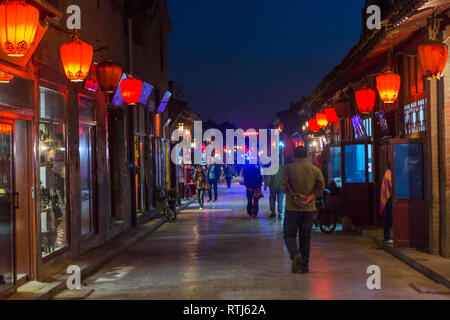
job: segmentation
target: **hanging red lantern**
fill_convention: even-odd
[[[109,61],[100,63],[96,67],[97,79],[100,85],[102,91],[109,93],[113,93],[116,89],[120,81],[122,74],[123,70],[122,66],[116,63]]]
[[[0,83],[7,84],[14,79],[15,76],[11,74],[7,73],[3,71],[0,71]]]
[[[317,113],[316,116],[317,123],[320,128],[325,128],[328,124],[328,122],[325,113]]]
[[[12,125],[8,124],[6,124],[0,123],[0,133],[7,134],[11,133],[12,131]]]
[[[316,118],[313,118],[308,121],[308,127],[311,131],[316,132],[317,132],[321,129],[320,128],[319,126]]]
[[[61,58],[64,69],[67,77],[73,82],[80,82],[84,81],[87,77],[89,73],[91,67],[93,55],[93,48],[91,45],[81,41],[78,39],[78,35],[76,35],[73,41],[62,45],[60,49]]]
[[[437,41],[429,41],[424,44],[418,47],[418,52],[424,74],[427,79],[439,79],[443,76],[447,62],[448,56],[448,48],[446,44],[441,43]]]
[[[376,77],[377,89],[381,100],[385,103],[393,103],[397,100],[399,91],[400,89],[401,79],[400,75],[393,73],[389,68],[386,72]]]
[[[123,80],[120,84],[121,91],[124,102],[128,104],[129,105],[136,105],[139,101],[140,99],[143,86],[143,82],[141,80],[131,77],[128,78]]]
[[[339,121],[336,113],[335,108],[331,107],[330,108],[326,108],[325,111],[326,118],[329,123],[338,123],[338,121]]]
[[[375,105],[376,94],[375,91],[369,88],[365,87],[362,88],[362,89],[355,92],[355,97],[358,108],[360,113],[364,114],[368,114],[372,112]]]
[[[36,8],[22,1],[6,1],[0,7],[0,44],[2,49],[8,56],[17,57],[21,57],[25,55],[33,45],[39,22],[39,10]]]

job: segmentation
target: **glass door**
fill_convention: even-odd
[[[95,233],[95,164],[93,152],[95,144],[95,127],[84,125],[80,125],[79,130],[79,145],[80,161],[81,183],[81,232],[83,236]]]
[[[13,156],[13,125],[10,123],[4,122],[0,119],[0,291],[6,290],[14,284],[13,244],[13,186],[12,182]]]

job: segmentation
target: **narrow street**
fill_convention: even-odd
[[[215,203],[205,203],[205,210],[200,212],[195,203],[181,213],[176,223],[167,224],[105,265],[96,273],[83,282],[83,289],[95,289],[87,299],[251,299],[450,299],[449,294],[421,294],[411,286],[433,289],[437,284],[382,250],[377,250],[370,239],[356,235],[348,235],[338,232],[332,235],[325,235],[316,230],[313,235],[310,273],[306,275],[292,274],[289,257],[284,247],[282,232],[282,220],[268,219],[268,193],[261,202],[260,216],[253,221],[246,215],[245,208],[244,188],[236,183],[229,191],[224,185],[219,185],[219,201]],[[367,277],[366,270],[369,265],[378,265],[381,269],[381,290],[369,290],[366,285]],[[64,299],[69,298],[70,291],[64,291],[55,298]]]

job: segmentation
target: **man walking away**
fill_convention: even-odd
[[[247,202],[248,200],[247,207],[247,214],[252,218],[258,216],[259,206],[259,194],[261,193],[262,179],[259,165],[248,165],[244,167],[243,174],[244,184],[246,188]]]
[[[224,169],[224,173],[228,189],[232,188],[231,187],[231,185],[233,174],[232,169],[230,165],[226,165]]]
[[[294,150],[295,161],[284,168],[282,176],[281,187],[282,191],[287,195],[285,219],[284,224],[284,236],[285,244],[292,260],[292,272],[295,273],[299,272],[303,274],[309,272],[309,261],[311,242],[311,237],[314,215],[316,211],[315,199],[323,194],[325,184],[323,175],[319,168],[310,163],[307,158],[307,149],[301,145]],[[297,248],[297,235],[299,232],[299,245]]]
[[[392,173],[390,169],[390,165],[388,163],[388,169],[387,169],[383,178],[380,197],[380,214],[382,215],[384,209],[385,211],[384,238],[387,244],[391,245],[394,243],[391,237],[391,229],[393,224],[392,207]]]
[[[276,217],[275,210],[276,201],[278,205],[278,218],[281,218],[281,214],[283,213],[284,195],[281,189],[281,181],[283,169],[280,164],[278,172],[274,175],[270,175],[266,176],[264,189],[267,190],[268,186],[270,191],[270,196],[269,198],[271,215],[269,216],[272,218]]]
[[[211,185],[211,187],[208,191],[209,195],[209,199],[208,202],[212,202],[210,201],[216,202],[218,198],[218,180],[220,179],[221,173],[221,169],[219,165],[212,163],[208,168],[207,176],[209,184]],[[212,191],[214,191],[214,201],[212,195]]]

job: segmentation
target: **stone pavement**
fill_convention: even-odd
[[[192,205],[181,213],[176,223],[163,225],[158,231],[139,241],[112,259],[97,272],[83,281],[83,289],[79,293],[67,290],[58,295],[56,299],[238,299],[441,299],[450,299],[450,290],[444,286],[436,283],[384,251],[378,250],[372,239],[358,235],[338,233],[326,235],[314,231],[310,270],[308,275],[292,274],[290,260],[284,246],[282,232],[282,220],[267,218],[268,194],[261,202],[261,214],[253,221],[245,214],[245,195],[243,186],[233,185],[230,191],[219,185],[219,201],[215,203],[205,203],[205,211],[198,211],[198,205]],[[366,284],[368,276],[367,267],[377,264],[381,269],[381,290],[369,290]]]
[[[450,288],[450,258],[445,258],[437,255],[433,255],[419,250],[408,248],[396,248],[385,243],[383,235],[383,230],[379,229],[362,230],[362,234],[366,236],[371,237],[380,248],[390,253],[413,268],[435,281],[444,285]]]
[[[164,218],[155,218],[134,228],[129,229],[103,244],[89,251],[73,261],[69,264],[80,266],[82,279],[93,273],[116,255],[122,252],[134,243],[144,238],[159,228],[168,221]],[[19,287],[16,293],[8,297],[8,300],[46,300],[51,299],[56,295],[67,288],[67,276],[66,271],[68,264],[59,266],[55,271],[53,275],[43,281],[30,281]],[[72,291],[69,297],[75,298],[87,296],[91,293],[90,289]],[[183,202],[177,209],[177,212],[190,204],[194,200],[192,199]]]

